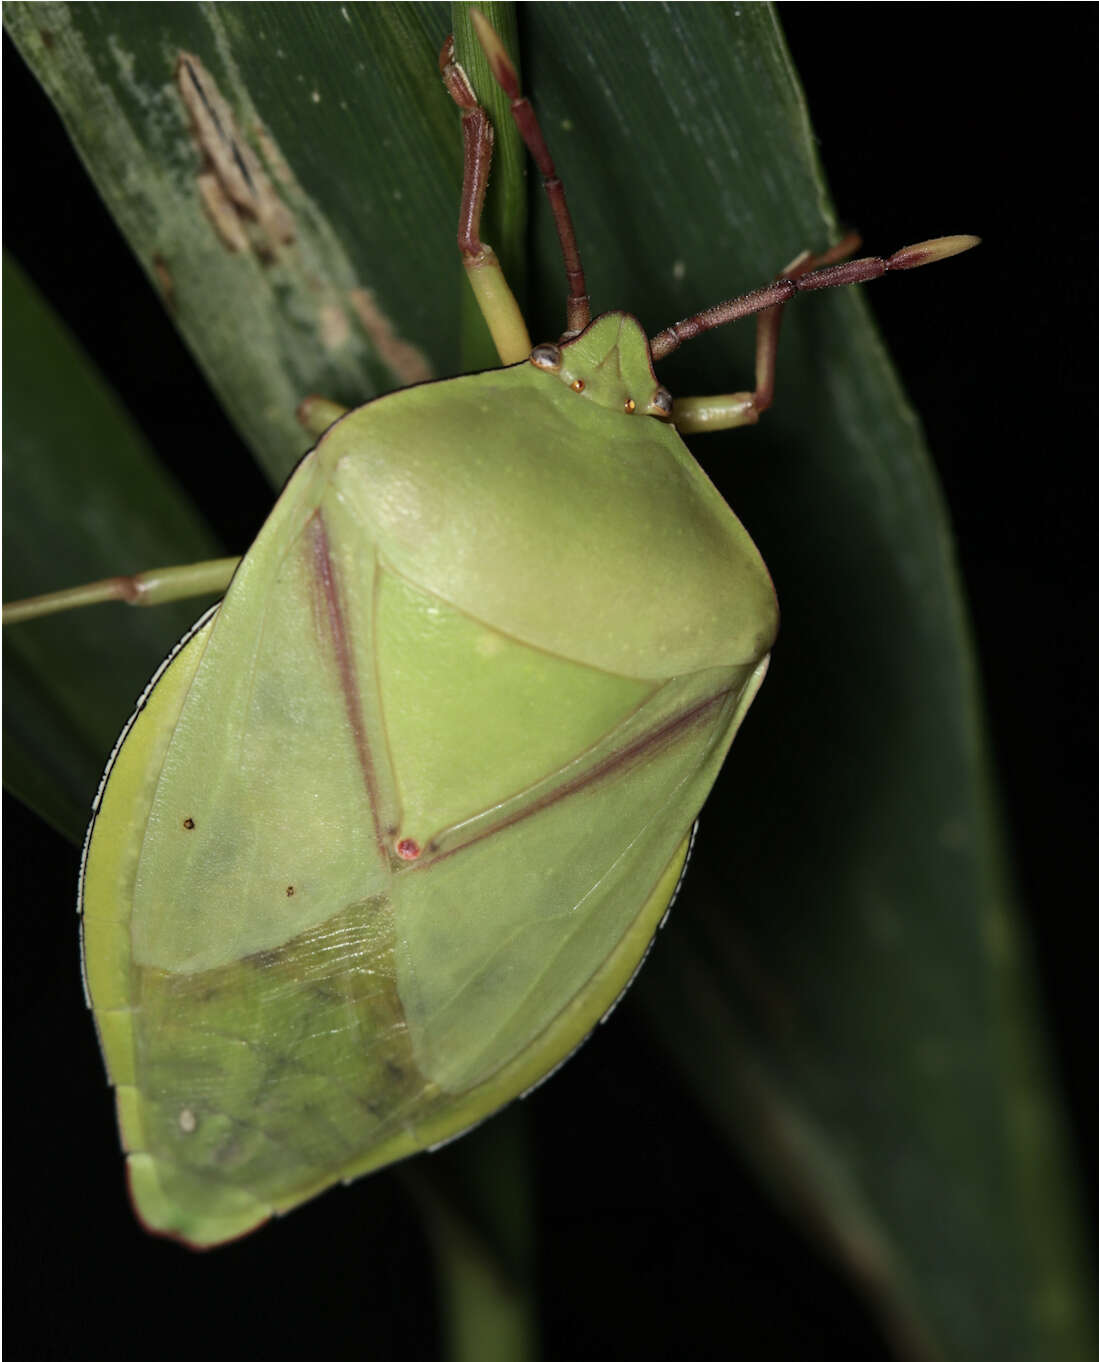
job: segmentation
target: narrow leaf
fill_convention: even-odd
[[[856,293],[799,300],[784,326],[777,405],[756,430],[695,441],[696,452],[761,546],[783,602],[783,628],[769,677],[704,818],[696,867],[635,995],[704,1104],[780,1201],[854,1280],[900,1358],[1078,1359],[1091,1351],[1087,1280],[1061,1126],[997,834],[968,631],[946,521],[915,422],[873,329],[866,300]],[[460,168],[455,110],[437,84],[434,56],[450,20],[433,6],[7,6],[6,21],[60,108],[151,279],[163,290],[219,393],[277,481],[301,451],[292,408],[311,389],[353,402],[401,382],[391,344],[410,345],[441,375],[461,366],[463,283],[452,243]],[[772,10],[765,6],[524,5],[518,29],[524,86],[533,93],[571,200],[596,310],[627,307],[653,332],[705,305],[761,284],[799,252],[837,236],[804,105]],[[193,54],[206,96],[219,93],[296,230],[292,243],[278,237],[279,214],[235,211],[244,240],[230,248],[231,216],[202,175],[229,173],[195,131],[177,77],[180,51]],[[751,383],[753,328],[744,323],[682,349],[660,374],[676,393],[728,391]],[[549,216],[532,176],[529,317],[537,340],[559,333],[564,288]],[[980,268],[976,255],[871,287],[909,291],[913,306],[949,272]],[[633,1285],[627,1267],[600,1260],[601,1297]],[[772,1355],[799,1355],[794,1323],[776,1318]],[[656,1105],[672,1108],[680,1091],[652,1065]],[[539,1112],[570,1091],[568,1071],[537,1100]],[[567,1112],[561,1124],[598,1125],[599,1111]],[[620,1220],[637,1187],[608,1191]]]

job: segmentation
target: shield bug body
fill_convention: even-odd
[[[443,48],[443,80],[461,111],[466,155],[459,246],[505,368],[393,393],[334,420],[292,477],[219,607],[202,620],[157,675],[110,761],[88,836],[82,885],[86,978],[118,1107],[135,1207],[148,1228],[205,1247],[239,1235],[327,1187],[459,1134],[546,1075],[579,1043],[631,979],[676,889],[694,820],[765,672],[778,612],[767,570],[748,535],[687,452],[678,432],[746,425],[770,405],[781,307],[798,291],[862,281],[964,250],[974,238],[941,238],[882,259],[848,261],[856,240],[796,261],[776,283],[680,322],[652,340],[623,312],[591,318],[564,195],[536,122],[491,31],[481,33],[554,206],[569,283],[567,330],[558,343],[533,347],[478,224],[491,151],[491,128],[450,48]],[[752,313],[760,316],[755,390],[673,402],[651,365],[691,336]],[[315,404],[311,420],[327,425],[328,406]]]

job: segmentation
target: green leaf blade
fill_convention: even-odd
[[[221,548],[201,517],[157,461],[111,391],[14,262],[4,256],[5,329],[10,343],[6,362],[4,567],[5,591],[9,599],[159,565],[218,556]],[[150,612],[115,606],[20,624],[5,630],[5,782],[72,840],[81,837],[107,754],[156,663],[193,621],[196,606],[189,602]],[[68,511],[64,534],[57,528]]]
[[[1089,1354],[1088,1283],[1056,1098],[1050,1092],[1024,942],[1020,942],[997,836],[965,615],[940,499],[912,418],[858,297],[818,297],[792,307],[783,338],[776,407],[756,431],[696,442],[696,451],[757,540],[776,580],[785,620],[768,681],[734,750],[725,780],[704,816],[698,865],[639,985],[638,996],[716,1114],[793,1215],[819,1230],[829,1251],[855,1276],[901,1356],[1078,1358]],[[764,6],[524,6],[520,19],[525,84],[535,97],[570,194],[596,307],[630,307],[652,331],[704,305],[761,283],[804,246],[821,246],[835,231],[800,98],[771,11]],[[443,97],[432,136],[447,149],[442,181],[424,157],[405,155],[398,189],[408,197],[375,279],[384,312],[446,372],[458,365],[461,281],[452,246],[458,172],[456,113]],[[752,331],[744,324],[673,355],[661,376],[678,392],[726,391],[750,383]],[[384,132],[362,136],[362,161],[336,153],[294,173],[331,221],[354,219],[354,189],[386,150]],[[534,339],[551,339],[561,327],[561,271],[537,184],[531,183]],[[296,402],[311,374],[335,384],[333,369],[303,367],[260,338],[280,377],[260,394],[229,397],[243,428],[262,429],[252,405]],[[384,192],[375,216],[358,212],[373,250],[388,232]],[[914,310],[933,273],[874,286],[909,291]],[[775,1150],[775,1113],[801,1138]],[[363,88],[329,71],[355,109]],[[982,269],[979,254],[940,270]],[[270,466],[291,458],[288,434]],[[254,344],[250,332],[215,353]],[[257,109],[259,74],[245,82]],[[219,368],[219,388],[237,384]]]

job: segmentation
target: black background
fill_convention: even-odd
[[[1093,564],[1096,268],[1092,101],[1098,30],[1091,6],[794,5],[781,17],[804,85],[837,205],[874,250],[945,232],[976,231],[985,242],[936,311],[898,287],[873,290],[872,303],[927,433],[952,516],[973,618],[1008,831],[1051,1020],[1054,1056],[1069,1093],[1093,1208],[1098,1124],[1090,1103],[1094,1077],[1094,916],[1096,587]],[[18,1104],[62,1030],[67,1058],[58,1105],[28,1114],[33,1156],[7,1143],[7,1223],[11,1316],[34,1327],[28,1357],[222,1350],[202,1333],[216,1317],[245,1324],[256,1351],[318,1345],[318,1314],[360,1353],[381,1359],[436,1356],[434,1297],[418,1229],[398,1181],[379,1176],[353,1191],[376,1232],[364,1258],[361,1243],[316,1250],[349,1226],[325,1197],[280,1225],[278,1255],[259,1237],[213,1257],[165,1256],[134,1229],[118,1185],[92,1186],[71,1163],[71,1134],[58,1121],[78,1123],[95,1167],[110,1166],[100,1147],[115,1138],[77,983],[74,943],[57,942],[55,905],[71,901],[77,853],[6,802],[8,1102]],[[648,1113],[647,1168],[659,1170],[644,1212],[601,1205],[597,1168],[625,1157],[622,1132],[635,1128],[651,1051],[627,1014],[570,1064],[571,1112],[585,1111],[585,1090],[622,1098],[617,1128],[555,1130],[536,1145],[541,1213],[547,1229],[540,1260],[548,1357],[677,1357],[675,1318],[714,1309],[712,1355],[774,1356],[768,1323],[781,1314],[783,1346],[873,1360],[885,1352],[854,1296],[770,1208],[747,1177],[728,1178],[726,1146],[677,1148],[675,1112]],[[5,42],[5,122],[6,242],[85,342],[159,450],[199,482],[218,471],[225,487],[217,527],[229,546],[242,547],[259,526],[270,496],[185,353],[71,155],[56,118]],[[578,1241],[631,1260],[633,1298],[617,1301],[583,1273]],[[585,1336],[583,1302],[601,1296],[596,1313],[624,1322],[615,1338]],[[960,354],[951,334],[963,313],[980,316],[980,347]],[[58,1011],[43,1032],[42,992],[57,994]],[[54,1167],[52,1191],[20,1172]],[[723,1315],[729,1281],[737,1281],[735,1316]],[[589,1205],[581,1224],[554,1206]],[[215,1314],[188,1312],[197,1291]],[[528,1103],[542,1127],[544,1090]],[[836,33],[844,33],[842,70],[835,65]]]

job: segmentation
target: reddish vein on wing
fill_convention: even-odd
[[[388,850],[380,820],[380,793],[376,771],[364,722],[361,694],[353,657],[336,567],[331,558],[327,533],[322,513],[318,509],[309,521],[310,548],[315,583],[318,587],[324,622],[331,644],[349,723],[370,806],[376,842],[383,858],[388,858]]]
[[[495,834],[601,781],[624,773],[640,762],[649,759],[672,743],[728,698],[730,691],[725,689],[703,700],[646,732],[630,743],[560,784],[483,826],[470,830],[463,836],[461,826],[454,829],[458,840],[448,845],[447,834],[440,837],[427,864],[436,863],[475,844],[485,837]]]

